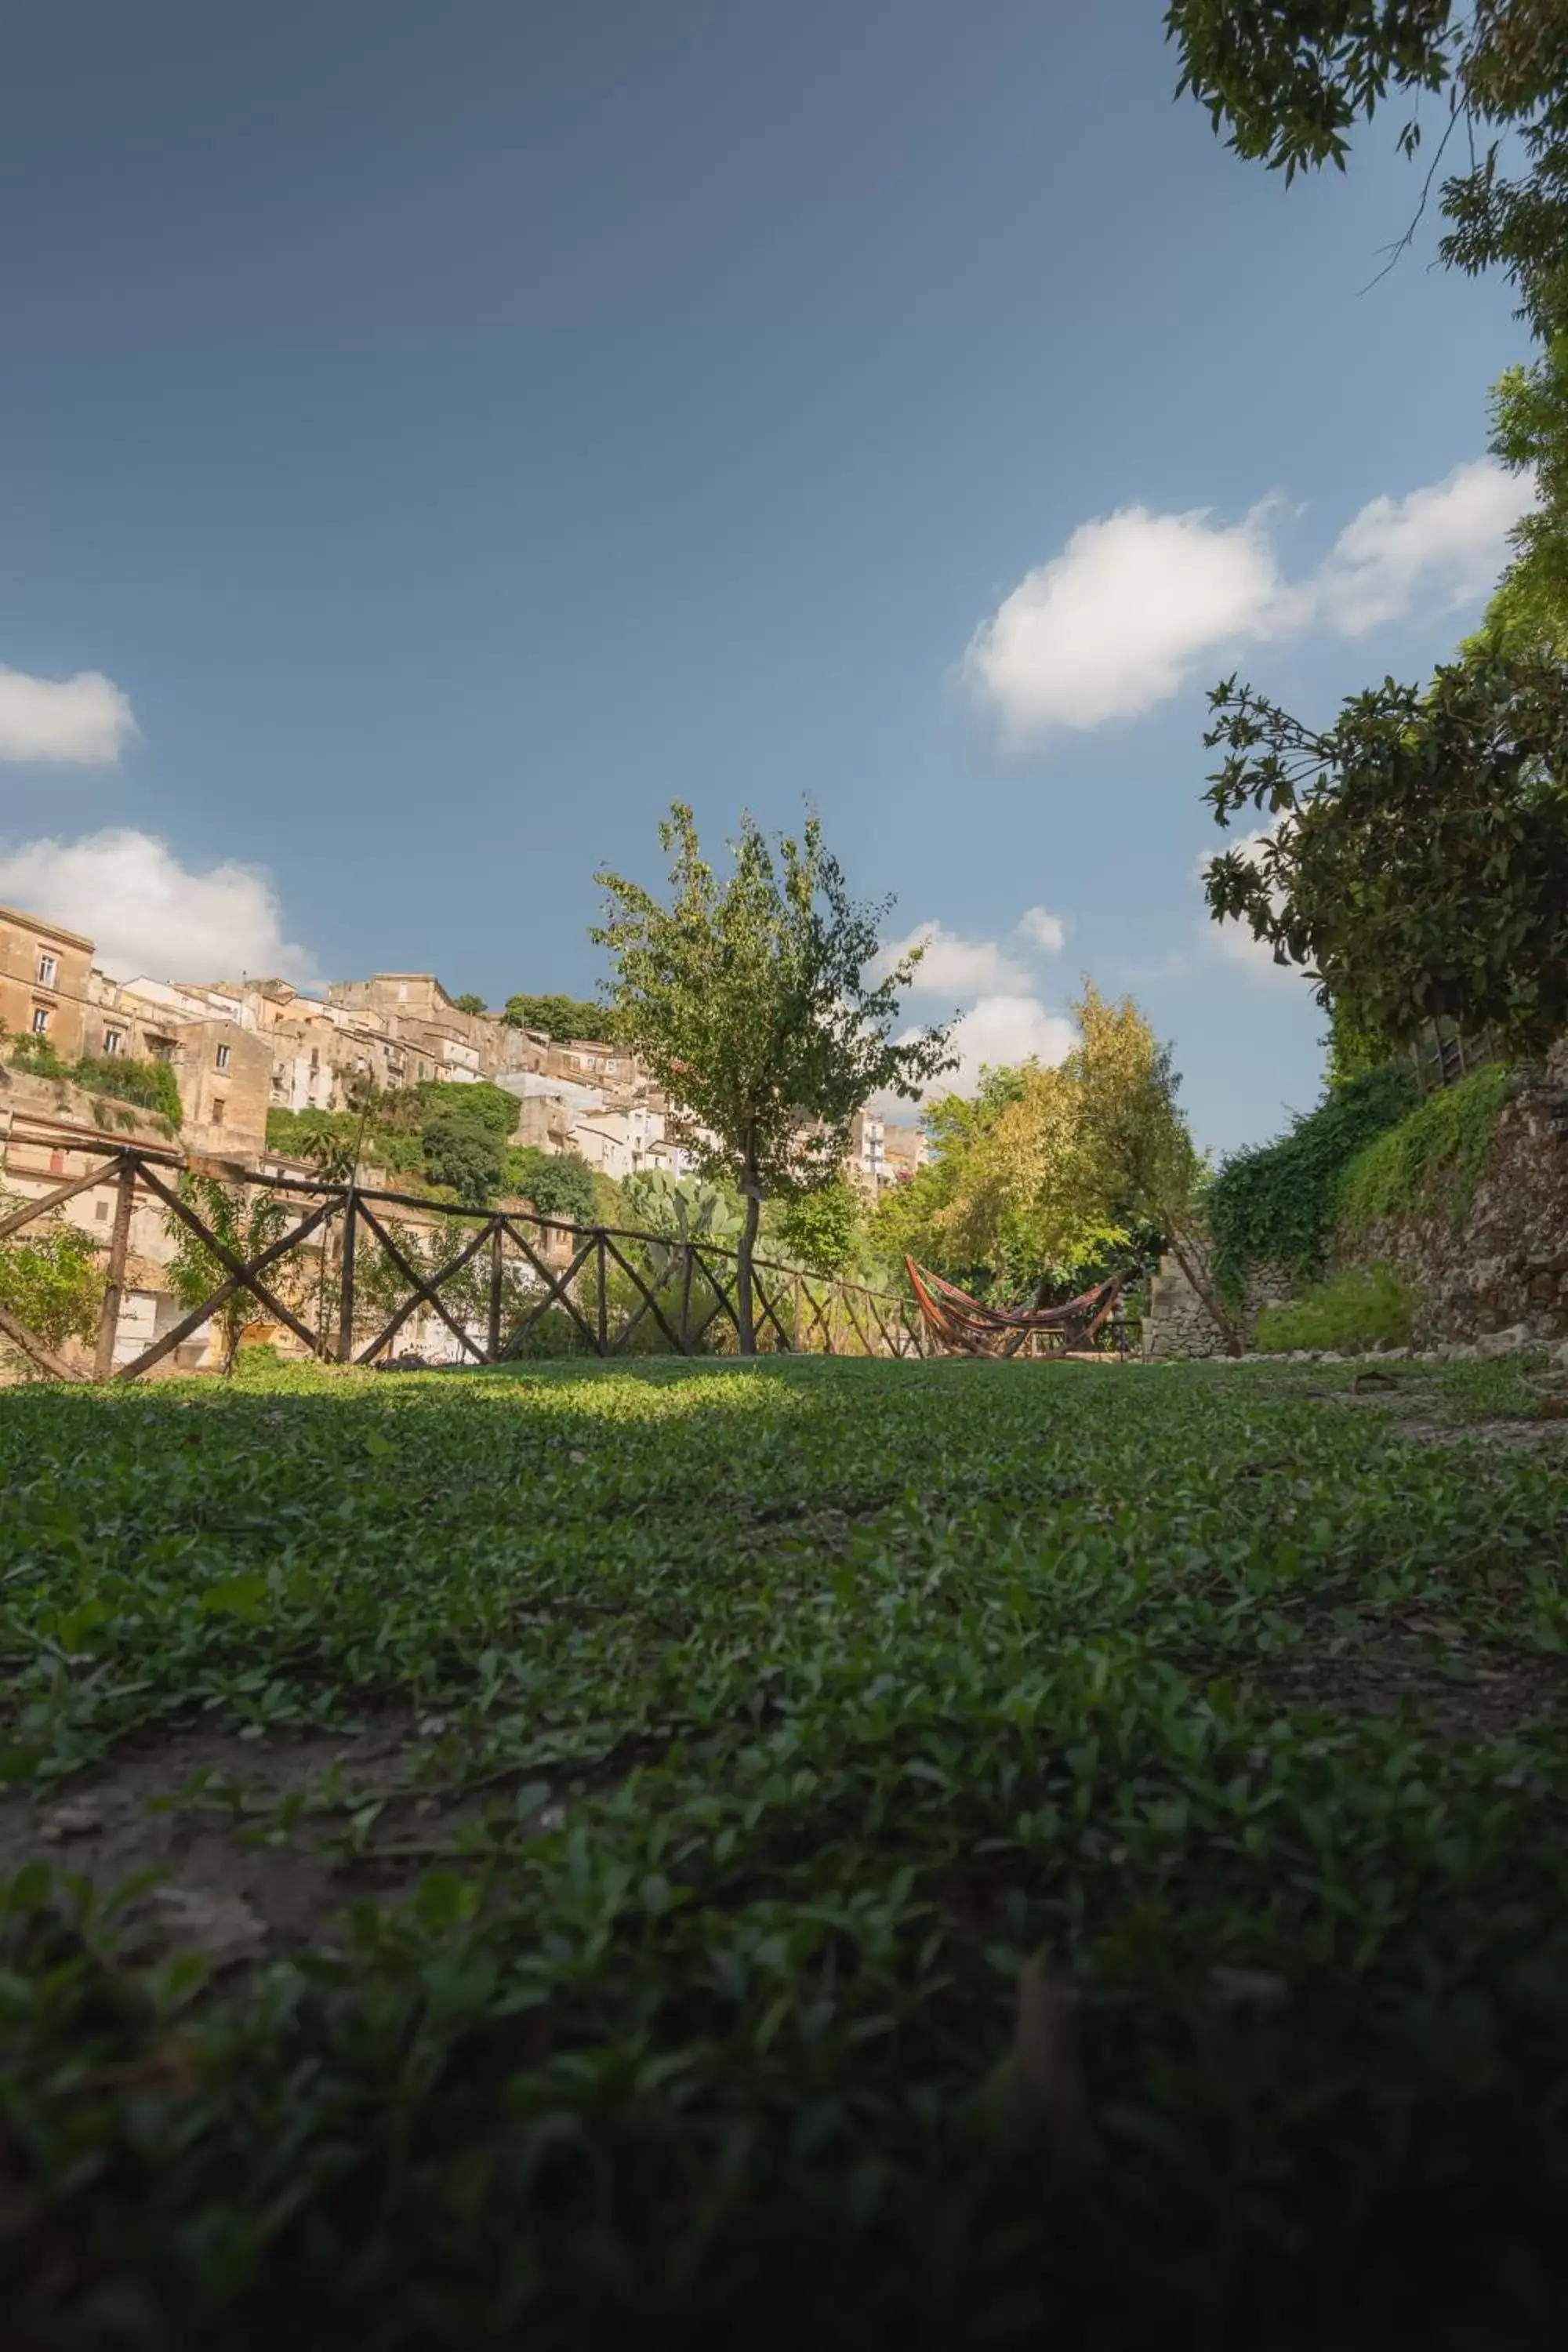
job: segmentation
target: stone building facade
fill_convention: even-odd
[[[0,906],[0,1023],[8,1035],[37,1037],[62,1058],[74,1060],[96,1049],[85,1040],[89,1027],[89,1004],[92,968],[92,941],[64,928],[20,911]]]

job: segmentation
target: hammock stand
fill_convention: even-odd
[[[1033,1310],[1005,1310],[988,1307],[906,1255],[905,1264],[926,1332],[940,1350],[1012,1359],[1035,1335],[1059,1334],[1064,1354],[1091,1343],[1111,1314],[1127,1277],[1115,1275],[1078,1297],[1054,1307]]]

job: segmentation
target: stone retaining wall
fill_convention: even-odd
[[[1338,1252],[1335,1264],[1343,1268],[1387,1265],[1410,1286],[1417,1301],[1413,1342],[1417,1351],[1466,1348],[1501,1334],[1514,1346],[1559,1342],[1568,1338],[1568,1040],[1564,1040],[1503,1106],[1489,1160],[1464,1226],[1456,1229],[1444,1214],[1380,1223]],[[1143,1353],[1147,1360],[1222,1356],[1226,1346],[1205,1307],[1173,1257],[1162,1258],[1144,1326]],[[1260,1307],[1289,1299],[1299,1287],[1278,1268],[1262,1267],[1250,1279],[1241,1319],[1244,1340],[1249,1347]]]
[[[1467,1341],[1521,1327],[1535,1340],[1555,1341],[1568,1336],[1568,1046],[1566,1040],[1503,1108],[1486,1169],[1464,1226],[1456,1230],[1444,1215],[1379,1223],[1342,1250],[1337,1262],[1345,1265],[1387,1265],[1411,1286],[1418,1301],[1413,1339],[1418,1349]]]
[[[1151,1286],[1151,1304],[1143,1323],[1142,1351],[1145,1361],[1226,1355],[1226,1344],[1203,1299],[1173,1254],[1163,1255]],[[1239,1319],[1244,1344],[1249,1344],[1258,1315],[1264,1307],[1284,1302],[1293,1292],[1290,1278],[1277,1267],[1255,1268],[1247,1286]]]

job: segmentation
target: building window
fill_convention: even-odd
[[[149,1037],[147,1041],[150,1052],[154,1059],[162,1063],[172,1063],[174,1056],[174,1045],[172,1039],[165,1037]]]
[[[312,1048],[310,1053],[310,1068],[312,1076],[319,1072],[320,1065],[320,1053],[318,1048]]]
[[[212,1108],[212,1123],[216,1126],[221,1126],[224,1122],[226,1108],[226,1098],[215,1097]]]
[[[103,1052],[106,1057],[114,1057],[121,1053],[123,1045],[123,1032],[111,1028],[106,1028],[103,1034]]]
[[[36,1036],[46,1036],[50,1027],[51,1014],[49,1008],[37,1004],[32,1011],[31,1032]]]
[[[216,1050],[216,1067],[220,1071],[226,1071],[229,1068],[231,1047],[226,1044],[219,1044]]]
[[[53,989],[57,982],[58,961],[54,955],[40,950],[37,961],[37,984]]]
[[[95,1204],[95,1213],[98,1222],[106,1222],[110,1216],[110,1203],[107,1199],[99,1199]]]

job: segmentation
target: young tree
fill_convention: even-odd
[[[468,1014],[482,1015],[488,1011],[485,1000],[480,994],[470,992],[465,992],[453,1000],[455,1008]]]
[[[1385,685],[1348,699],[1331,728],[1314,730],[1232,678],[1210,696],[1218,717],[1205,740],[1228,752],[1206,796],[1221,826],[1250,805],[1269,819],[1263,835],[1213,859],[1205,872],[1205,896],[1215,919],[1244,919],[1280,962],[1300,964],[1349,1027],[1394,1048],[1439,1019],[1473,1033],[1489,1026],[1520,1055],[1539,1053],[1568,1023],[1568,665],[1549,654],[1482,653],[1439,668],[1429,688]]]
[[[640,1055],[681,1114],[679,1124],[703,1172],[735,1183],[746,1204],[739,1247],[738,1318],[742,1354],[755,1353],[752,1263],[763,1199],[819,1191],[838,1175],[854,1115],[870,1096],[886,1090],[911,1099],[931,1078],[952,1066],[944,1028],[892,1040],[901,994],[914,975],[918,950],[877,981],[867,976],[879,957],[879,927],[889,908],[853,900],[812,816],[798,841],[780,836],[775,851],[749,815],[742,818],[731,877],[721,884],[702,857],[690,807],[676,802],[659,829],[662,848],[672,856],[668,908],[641,887],[608,871],[595,877],[605,894],[605,920],[591,936],[610,953],[616,973],[617,1034]]]
[[[190,1172],[181,1177],[181,1196],[230,1253],[247,1262],[261,1254],[287,1230],[290,1217],[287,1203],[277,1196],[259,1192],[252,1196],[247,1187]],[[166,1272],[182,1307],[193,1309],[228,1279],[229,1268],[171,1211],[164,1219],[166,1234],[177,1244]],[[245,1330],[258,1317],[258,1304],[250,1293],[240,1287],[214,1314],[223,1347],[223,1372],[232,1372]],[[278,1295],[287,1297],[285,1265],[278,1263],[264,1278]]]

